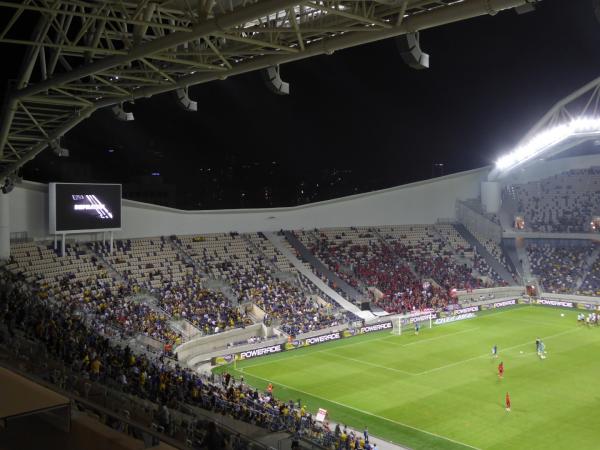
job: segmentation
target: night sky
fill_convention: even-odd
[[[591,0],[544,0],[533,13],[519,15],[510,11],[421,32],[421,46],[430,56],[431,69],[416,71],[403,64],[393,39],[281,66],[282,78],[292,83],[290,96],[275,96],[265,86],[258,72],[190,88],[190,96],[200,104],[197,114],[182,111],[169,93],[138,102],[127,108],[135,113],[135,121],[126,123],[113,120],[111,111],[101,110],[66,136],[61,144],[72,152],[70,159],[59,159],[47,150],[24,168],[25,179],[44,181],[124,182],[124,196],[189,209],[288,206],[388,187],[432,177],[435,163],[443,163],[445,174],[489,165],[503,152],[511,148],[554,103],[600,74],[600,25],[595,16]],[[160,192],[146,198],[144,192]]]

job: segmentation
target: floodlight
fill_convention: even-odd
[[[290,85],[286,82],[281,79],[279,65],[273,66],[267,68],[262,71],[263,77],[268,88],[273,92],[279,95],[289,95],[290,89]]]
[[[54,154],[59,157],[69,157],[70,155],[70,151],[60,145],[60,140],[50,141],[50,147],[51,147]]]
[[[181,88],[174,91],[176,97],[178,101],[178,103],[184,110],[192,112],[197,112],[197,102],[190,99],[188,93],[188,88]]]
[[[133,121],[134,119],[134,114],[131,112],[126,112],[123,107],[123,104],[118,104],[114,106],[113,106],[112,110],[114,114],[116,119],[122,121]]]
[[[402,58],[405,63],[414,69],[420,70],[429,68],[429,55],[421,50],[419,32],[409,33],[396,38],[396,42]]]
[[[558,145],[573,137],[588,137],[600,134],[600,118],[594,117],[579,117],[562,124],[547,129],[535,135],[528,141],[520,145],[514,150],[498,159],[496,163],[496,169],[501,170],[505,170],[523,163],[544,153],[549,149]]]
[[[12,178],[11,177],[7,177],[4,182],[4,183],[0,189],[2,193],[7,194],[11,192],[14,188],[14,182]]]

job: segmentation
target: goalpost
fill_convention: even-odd
[[[392,319],[392,323],[393,327],[391,334],[400,336],[402,333],[403,329],[402,320],[400,317],[395,317],[397,318]],[[429,328],[432,328],[433,319],[433,315],[430,311],[428,318]],[[423,320],[418,322],[423,326],[423,323],[427,321],[428,320],[426,319]],[[414,323],[409,324],[414,328]]]
[[[391,334],[400,336],[402,333],[402,326],[401,319],[400,317],[396,317],[393,321],[392,319],[393,328],[391,332]]]

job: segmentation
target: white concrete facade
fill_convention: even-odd
[[[483,181],[481,184],[481,192],[482,206],[486,212],[495,214],[499,212],[501,205],[501,185],[499,182],[489,181]]]
[[[182,235],[237,231],[241,232],[274,231],[282,229],[304,229],[349,226],[396,224],[434,224],[438,218],[455,218],[455,201],[478,197],[481,182],[487,176],[488,167],[378,191],[296,207],[246,210],[200,211],[187,211],[124,200],[122,218],[123,229],[115,233],[115,238],[128,238],[178,234]],[[31,239],[48,239],[48,185],[24,181],[13,190],[10,209],[10,232],[27,232]],[[94,235],[79,236],[82,239],[101,239],[101,232]]]

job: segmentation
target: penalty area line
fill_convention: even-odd
[[[244,371],[244,373],[252,377],[260,379],[267,382],[272,383],[317,399],[343,407],[360,413],[366,415],[382,420],[416,431],[444,440],[475,450],[482,450],[479,448],[468,444],[425,430],[379,415],[329,399],[292,387],[277,381],[258,376],[248,372]]]
[[[423,375],[439,371],[448,368],[456,366],[461,364],[479,359],[489,356],[489,354],[481,355],[466,359],[457,361],[449,364],[431,369],[415,374],[416,375]],[[544,339],[549,339],[557,337],[563,335],[571,333],[578,330],[575,328],[544,337]],[[501,351],[506,351],[515,349],[527,345],[531,345],[531,341],[525,343],[519,344],[505,348]]]

